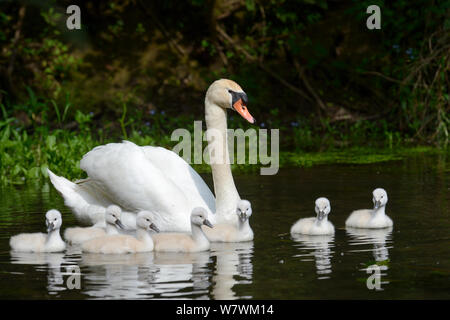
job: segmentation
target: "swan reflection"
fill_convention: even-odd
[[[66,269],[71,266],[70,262],[65,259],[64,253],[44,253],[22,252],[17,252],[11,251],[11,264],[33,265],[36,271],[47,272],[47,292],[51,295],[55,295],[62,291],[67,290],[67,288],[64,282],[64,276],[74,275]],[[62,266],[63,262],[66,265]]]
[[[389,254],[388,249],[392,248],[392,232],[393,228],[391,226],[390,228],[378,229],[371,229],[349,228],[346,229],[347,233],[351,238],[349,242],[350,246],[354,246],[363,247],[354,250],[350,250],[350,252],[363,252],[372,251],[373,256],[376,262],[386,261],[389,260]],[[368,245],[372,247],[369,248],[365,247]]]
[[[366,252],[371,251],[374,259],[379,268],[381,278],[387,276],[389,257],[389,249],[393,248],[392,233],[393,227],[381,229],[370,229],[348,228],[346,229],[347,233],[351,238],[349,243],[352,246],[362,247],[348,252]],[[360,270],[366,273],[371,266],[370,265]],[[382,281],[381,284],[388,284],[390,281]],[[366,247],[370,245],[370,249]]]
[[[329,279],[332,272],[331,260],[333,253],[332,249],[334,246],[334,235],[314,235],[316,236],[298,234],[292,237],[294,241],[300,243],[300,245],[295,245],[298,249],[305,252],[305,253],[295,255],[294,257],[300,257],[302,261],[311,261],[311,257],[313,257],[315,262],[316,270],[319,279]]]
[[[248,242],[228,243],[212,243],[211,248],[212,256],[216,256],[216,266],[212,281],[212,295],[215,300],[227,300],[253,298],[250,296],[238,296],[232,288],[237,284],[247,284],[252,283],[253,271],[252,259],[253,255],[253,241]]]
[[[174,297],[179,298],[184,295],[195,296],[199,298],[207,298],[207,293],[209,275],[208,266],[210,259],[209,252],[185,254],[173,253],[151,253],[144,253],[116,255],[94,254],[83,254],[80,263],[83,268],[84,286],[83,291],[90,296],[105,299],[111,298],[116,299],[140,299],[157,298],[168,299]]]
[[[92,299],[178,299],[182,298],[197,299],[242,299],[253,297],[238,295],[235,290],[235,285],[252,283],[253,271],[253,242],[241,243],[211,243],[211,251],[195,253],[171,253],[155,252],[117,255],[109,254],[82,253],[78,246],[68,246],[66,253],[33,253],[11,252],[11,263],[31,265],[38,271],[47,273],[47,292],[52,295],[58,294],[62,291],[69,290],[66,282],[70,276],[74,275],[72,267],[77,267],[75,273],[81,276],[80,293]]]

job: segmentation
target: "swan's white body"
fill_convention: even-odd
[[[152,236],[154,243],[154,252],[182,252],[186,253],[191,252],[198,252],[210,250],[210,243],[208,239],[205,235],[201,227],[204,224],[210,227],[213,227],[207,219],[207,211],[203,208],[194,208],[191,217],[191,226],[192,234],[174,233],[161,233],[153,234]]]
[[[214,228],[202,227],[204,232],[211,243],[212,242],[239,242],[252,241],[254,237],[253,231],[249,223],[249,218],[252,213],[251,205],[249,201],[245,200],[240,200],[238,203],[238,207],[236,213],[238,216],[238,223],[221,223],[214,225]]]
[[[379,228],[385,228],[392,227],[393,223],[392,219],[385,214],[385,207],[381,207],[377,210],[371,209],[362,209],[353,211],[348,218],[345,223],[346,227],[374,229]]]
[[[304,218],[297,221],[291,228],[291,234],[317,235],[330,235],[334,234],[335,230],[333,225],[331,222],[322,220],[323,221],[319,221],[316,217]]]
[[[379,188],[373,191],[373,195],[374,209],[364,209],[353,211],[347,219],[345,223],[346,227],[357,228],[365,228],[370,229],[385,228],[392,227],[393,223],[392,219],[388,217],[385,213],[385,208],[388,200],[386,190]]]
[[[82,244],[82,251],[90,253],[113,254],[123,254],[132,253],[149,252],[153,250],[154,244],[152,239],[149,233],[149,229],[154,227],[150,219],[153,216],[147,212],[143,211],[137,215],[137,224],[136,237],[128,235],[116,234],[118,235],[107,235],[87,241]]]
[[[67,242],[71,244],[80,244],[86,241],[103,236],[108,235],[112,235],[119,234],[118,228],[116,224],[118,219],[120,222],[121,211],[119,207],[114,205],[110,205],[106,210],[106,228],[96,227],[84,227],[86,228],[79,227],[67,228],[64,233],[64,237]]]
[[[59,232],[62,221],[60,212],[56,210],[49,210],[46,215],[46,221],[49,229],[48,234],[40,233],[21,234],[11,237],[10,241],[10,245],[13,251],[24,252],[60,252],[65,250],[66,246],[65,242],[62,239]],[[52,225],[51,229],[49,226],[50,222]]]
[[[293,235],[297,234],[312,235],[330,235],[334,234],[335,230],[333,225],[328,219],[328,215],[331,210],[331,206],[327,198],[318,198],[315,203],[316,205],[315,209],[317,214],[317,217],[304,218],[300,219],[292,226],[290,231]]]
[[[221,137],[214,136],[213,149],[222,151],[222,160],[211,164],[216,198],[203,180],[187,162],[172,151],[159,147],[146,146],[141,147],[127,141],[99,146],[87,153],[80,162],[80,166],[90,178],[73,183],[48,171],[52,183],[64,198],[66,205],[71,208],[78,219],[89,224],[105,224],[102,215],[106,206],[114,203],[122,208],[122,221],[127,228],[135,229],[136,212],[147,210],[155,213],[155,224],[163,231],[190,232],[189,213],[196,207],[206,208],[210,220],[214,223],[224,221],[235,221],[236,217],[234,213],[240,197],[235,187],[228,159],[227,129],[226,108],[234,108],[250,122],[254,120],[241,102],[246,100],[246,95],[235,82],[223,79],[214,82],[208,89],[205,99],[205,117],[208,130],[213,129],[214,133],[219,133]],[[235,97],[243,97],[235,103]]]
[[[215,224],[213,229],[202,228],[210,242],[239,242],[252,241],[254,237],[254,234],[249,224],[247,219],[247,221],[242,223],[240,221],[238,226],[226,223]]]
[[[70,227],[72,228],[67,228],[64,232],[64,238],[69,244],[73,244],[75,245],[80,244],[91,239],[103,236],[107,234],[106,232],[103,228],[95,227]]]

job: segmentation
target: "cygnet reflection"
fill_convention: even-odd
[[[391,228],[377,229],[346,228],[346,232],[350,237],[349,244],[352,246],[356,246],[359,248],[349,251],[352,252],[361,252],[372,251],[373,256],[376,262],[379,262],[389,260],[389,253],[388,249],[392,248],[393,241],[392,240],[392,232],[393,228],[389,227]]]
[[[214,300],[226,300],[251,298],[253,297],[238,296],[233,289],[234,286],[238,284],[247,284],[252,282],[253,272],[252,260],[254,247],[252,242],[241,242],[239,243],[212,243],[211,248],[212,256],[216,258],[216,265],[214,274],[212,280],[212,295]]]
[[[316,270],[319,279],[329,279],[332,272],[332,268],[331,259],[334,252],[331,250],[334,246],[334,235],[301,235],[299,234],[292,237],[294,241],[300,244],[295,246],[303,252],[300,254],[294,255],[294,257],[300,257],[302,261],[311,261],[311,257],[313,257],[315,262]]]
[[[65,259],[65,255],[62,253],[49,253],[17,252],[11,251],[11,264],[33,265],[36,271],[47,271],[47,292],[51,295],[55,295],[60,292],[68,289],[64,277],[75,274],[67,270],[72,266],[70,262]]]

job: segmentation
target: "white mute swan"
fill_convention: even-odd
[[[24,233],[11,237],[10,241],[10,245],[13,251],[28,252],[60,252],[65,250],[66,246],[60,235],[59,231],[62,224],[62,220],[61,213],[57,210],[53,209],[46,212],[46,225],[48,234],[40,233]]]
[[[387,193],[383,188],[378,188],[373,191],[373,197],[374,209],[364,209],[353,211],[347,219],[345,223],[346,227],[361,228],[385,228],[393,226],[393,222],[385,213],[385,209],[388,199]]]
[[[118,228],[123,229],[125,228],[121,221],[121,208],[115,205],[111,205],[106,208],[105,218],[106,222],[106,229],[98,227],[88,227],[84,228],[80,227],[67,228],[64,233],[64,237],[67,242],[71,244],[80,244],[88,240],[102,236],[106,235],[110,235],[119,234]]]
[[[191,220],[191,226],[192,234],[174,233],[165,233],[153,234],[152,236],[154,243],[154,250],[157,252],[198,252],[210,250],[210,243],[200,226],[205,225],[213,229],[213,226],[209,220],[207,220],[207,212],[203,207],[198,207],[193,209],[190,220]]]
[[[331,206],[329,200],[326,198],[322,197],[315,200],[315,211],[318,217],[304,218],[299,220],[292,226],[290,231],[293,235],[297,234],[314,235],[327,235],[334,234],[335,231],[332,223],[328,221],[328,215],[331,210]]]
[[[104,208],[113,203],[122,207],[122,222],[129,228],[135,228],[135,212],[146,210],[157,213],[154,222],[164,231],[190,232],[190,213],[194,207],[204,207],[213,223],[225,221],[236,221],[235,209],[240,198],[235,186],[230,166],[227,138],[227,109],[234,110],[251,123],[255,121],[247,109],[247,95],[238,84],[231,80],[221,79],[211,84],[206,93],[205,100],[205,118],[208,131],[213,133],[209,140],[209,145],[214,151],[215,159],[211,164],[216,199],[205,182],[186,161],[173,152],[164,148],[149,146],[141,147],[127,141],[99,146],[87,153],[80,162],[80,168],[87,172],[89,178],[73,183],[48,171],[52,184],[63,196],[66,204],[79,219],[93,224],[98,223],[98,215],[91,212],[98,207]]]
[[[253,231],[250,226],[249,219],[252,213],[251,203],[247,200],[240,200],[237,207],[236,212],[238,219],[237,224],[229,223],[223,223],[215,224],[213,228],[209,228],[203,227],[203,230],[210,242],[240,242],[249,241],[253,240],[254,236]]]
[[[107,235],[87,241],[82,244],[82,251],[91,253],[114,254],[136,253],[141,252],[148,252],[153,250],[154,244],[149,232],[151,229],[157,232],[160,230],[152,223],[152,214],[146,211],[142,211],[137,214],[136,223],[137,228],[136,233],[136,237],[129,235],[124,235],[120,234],[116,235]]]

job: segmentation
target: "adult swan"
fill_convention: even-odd
[[[136,213],[145,210],[153,212],[155,223],[161,231],[190,232],[190,214],[194,207],[204,207],[208,212],[208,218],[213,223],[226,221],[233,223],[236,218],[236,207],[240,198],[234,183],[230,166],[228,161],[211,161],[211,165],[216,199],[207,185],[193,168],[174,152],[161,147],[146,146],[140,147],[131,142],[125,141],[121,143],[112,143],[96,147],[84,155],[80,163],[80,168],[88,174],[88,178],[74,183],[49,171],[48,171],[52,184],[62,195],[66,204],[74,213],[79,220],[88,224],[104,225],[104,211],[111,203],[122,207],[122,222],[129,228],[136,228]],[[214,138],[207,143],[222,155],[222,159],[228,159],[227,128],[226,108],[233,109],[249,122],[254,124],[254,120],[247,108],[247,95],[238,84],[230,80],[222,79],[216,81],[208,88],[205,99],[205,118],[208,131],[214,129]]]

